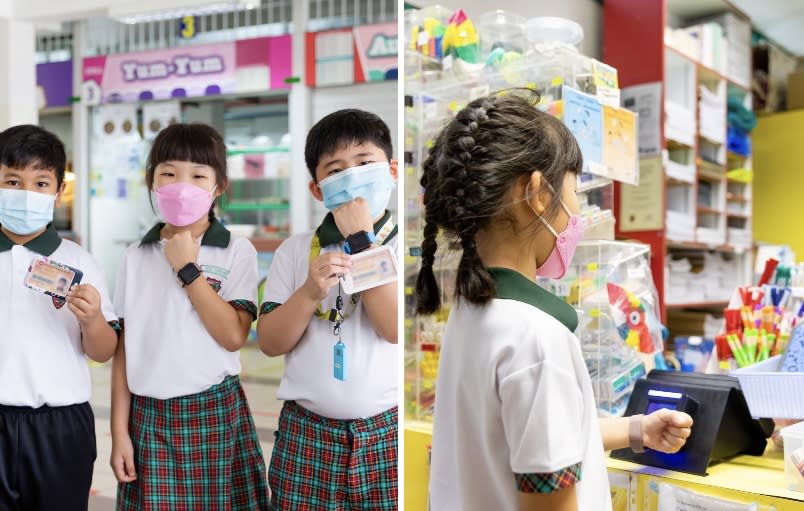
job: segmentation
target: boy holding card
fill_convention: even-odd
[[[305,159],[312,178],[309,187],[312,196],[330,211],[316,231],[290,237],[276,251],[267,280],[258,328],[260,348],[269,356],[285,355],[285,370],[277,396],[284,401],[269,473],[273,510],[317,511],[347,509],[378,510],[397,510],[397,282],[382,284],[384,278],[377,269],[377,278],[360,278],[360,293],[347,294],[342,276],[350,274],[351,258],[371,258],[376,266],[394,267],[398,231],[387,208],[397,176],[397,161],[392,158],[392,145],[388,126],[374,114],[352,109],[331,113],[316,124],[307,136]],[[352,286],[358,290],[358,276],[353,274]]]
[[[64,190],[65,152],[63,144],[52,134],[36,126],[25,125],[9,128],[0,134],[0,290],[0,323],[5,328],[0,338],[0,511],[20,509],[36,511],[86,511],[96,451],[93,413],[88,403],[91,391],[90,376],[86,357],[102,362],[110,359],[117,345],[117,319],[107,295],[104,275],[92,256],[75,243],[61,239],[51,224],[54,210]],[[58,279],[64,269],[65,275],[82,276],[81,283],[60,293]],[[45,287],[31,286],[32,281]]]

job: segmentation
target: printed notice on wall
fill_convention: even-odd
[[[756,511],[757,508],[755,504],[744,504],[705,496],[664,483],[659,483],[658,511]]]
[[[622,184],[621,189],[621,201],[618,222],[622,232],[661,230],[664,226],[663,173],[662,160],[658,158],[641,159],[639,163],[640,173],[640,181],[638,186]]]
[[[623,107],[639,114],[638,133],[638,144],[640,157],[655,156],[661,154],[661,134],[660,130],[661,108],[661,82],[655,82],[623,88],[621,94]]]

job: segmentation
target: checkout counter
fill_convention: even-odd
[[[646,378],[638,381],[631,396],[625,415],[650,412],[660,407],[681,410],[691,414],[695,422],[692,435],[680,453],[669,455],[649,450],[639,454],[626,449],[611,452],[607,462],[614,511],[804,511],[804,492],[790,490],[790,480],[785,475],[783,451],[767,439],[774,427],[770,421],[752,419],[737,381],[729,376],[653,371]],[[421,422],[406,422],[404,436],[404,510],[427,511],[427,491],[432,424]]]

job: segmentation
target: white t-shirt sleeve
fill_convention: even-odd
[[[307,251],[297,250],[293,249],[299,245],[300,238],[292,238],[283,242],[278,248],[273,257],[265,285],[263,303],[266,304],[284,304],[292,295],[296,291],[295,280],[297,257],[304,257],[306,264],[309,258],[309,245]]]
[[[107,322],[117,322],[119,318],[112,303],[108,290],[108,286],[105,274],[94,258],[91,255],[87,254],[81,258],[82,262],[82,267],[80,269],[83,273],[81,284],[88,284],[93,286],[99,293],[101,300],[101,311]]]
[[[549,474],[561,471],[582,462],[586,440],[582,436],[583,404],[582,394],[575,375],[547,360],[517,370],[501,379],[499,388],[503,425],[510,452],[510,466],[513,474]]]
[[[115,310],[119,318],[124,319],[125,317],[125,298],[126,280],[127,264],[129,257],[129,249],[124,254],[117,273],[113,301]]]
[[[221,285],[221,297],[238,308],[250,312],[256,319],[256,307],[259,279],[258,274],[257,253],[255,248],[247,239],[236,239],[234,247],[234,256],[230,274]]]

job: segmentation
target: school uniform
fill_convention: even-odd
[[[92,284],[100,294],[102,315],[115,328],[119,328],[102,270],[90,254],[73,242],[61,239],[51,224],[42,234],[24,245],[16,245],[0,230],[0,323],[4,331],[0,335],[0,511],[24,510],[47,511],[56,509],[70,511],[86,510],[96,453],[93,413],[88,402],[91,394],[90,371],[82,345],[80,324],[64,300],[25,287],[24,280],[33,259],[39,255],[83,271],[82,284]]]
[[[570,306],[518,273],[508,269],[491,269],[498,296],[482,307],[460,299],[453,307],[442,339],[437,384],[430,482],[430,504],[433,511],[485,511],[489,510],[514,511],[518,509],[518,492],[549,493],[574,484],[580,510],[611,510],[611,503],[604,454],[591,382],[578,340],[573,333],[577,326],[577,316]]]
[[[148,231],[144,238],[127,249],[118,276],[114,303],[124,325],[127,381],[132,397],[129,429],[135,452],[136,482],[119,484],[117,510],[143,511],[169,509],[216,510],[264,510],[268,508],[265,467],[255,428],[239,378],[241,367],[238,352],[230,352],[220,346],[206,329],[168,262],[160,235],[163,223]],[[201,240],[197,263],[203,270],[202,278],[226,301],[256,318],[257,274],[256,250],[247,239],[232,239],[228,230],[215,218]]]
[[[344,320],[341,327],[346,373],[343,381],[335,378],[333,349],[338,339],[333,333],[330,311],[335,308],[340,288],[336,284],[320,305],[297,345],[285,357],[285,369],[277,394],[278,399],[285,401],[281,414],[269,474],[273,509],[301,511],[380,510],[397,510],[397,374],[398,346],[389,343],[377,334],[362,304],[359,294],[351,295],[341,291]],[[292,236],[279,247],[275,254],[266,283],[261,314],[269,314],[289,299],[307,280],[310,261],[327,252],[343,252],[343,240],[332,215],[328,214],[319,228],[314,232]],[[397,228],[388,212],[374,227],[377,242],[391,247],[395,253],[397,245]]]

